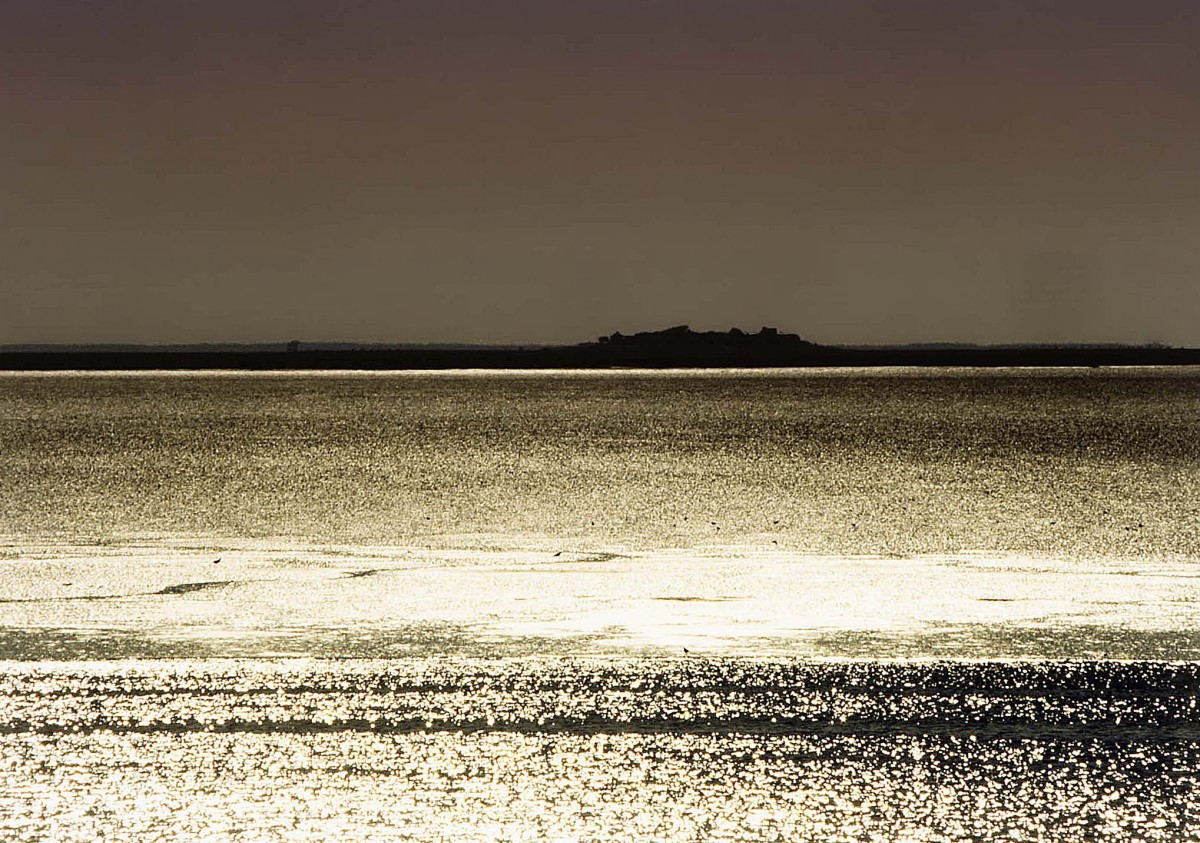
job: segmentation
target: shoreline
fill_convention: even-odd
[[[500,349],[391,349],[205,352],[195,351],[75,351],[69,350],[0,352],[0,371],[174,371],[181,370],[278,371],[462,370],[563,370],[636,368],[659,369],[930,367],[935,368],[1079,368],[1200,365],[1200,349],[1184,348],[1095,347],[1061,348],[861,349],[821,346],[785,351],[766,349],[627,348],[602,344],[587,344],[574,346]]]

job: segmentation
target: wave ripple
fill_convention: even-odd
[[[814,734],[942,734],[1045,737],[1200,739],[1200,666],[1194,663],[826,663],[736,660],[508,661],[430,659],[393,662],[262,663],[250,662],[152,662],[62,665],[13,664],[0,679],[0,733],[69,731],[162,732],[501,731],[579,733]]]

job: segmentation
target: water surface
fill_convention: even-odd
[[[1200,676],[1200,372],[1192,369],[493,373],[94,373],[0,376],[0,836],[16,840],[1200,840]]]
[[[1200,548],[1200,373],[1193,369],[1091,370],[858,370],[685,372],[219,373],[12,375],[0,376],[0,565],[4,570],[0,655],[62,657],[122,654],[357,655],[563,651],[580,654],[687,646],[757,654],[1195,657]]]

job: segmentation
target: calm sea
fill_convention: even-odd
[[[1200,370],[1186,369],[53,374],[0,376],[0,833],[5,839],[827,840],[1200,839],[1200,668]]]

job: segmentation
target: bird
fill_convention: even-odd
[[[211,564],[217,564],[221,562],[221,557],[219,557],[211,562],[213,563]]]
[[[684,655],[686,655],[690,654],[690,650],[686,647],[682,647],[682,651]]]
[[[563,552],[561,550],[557,552],[552,555],[556,558],[561,556]]]

